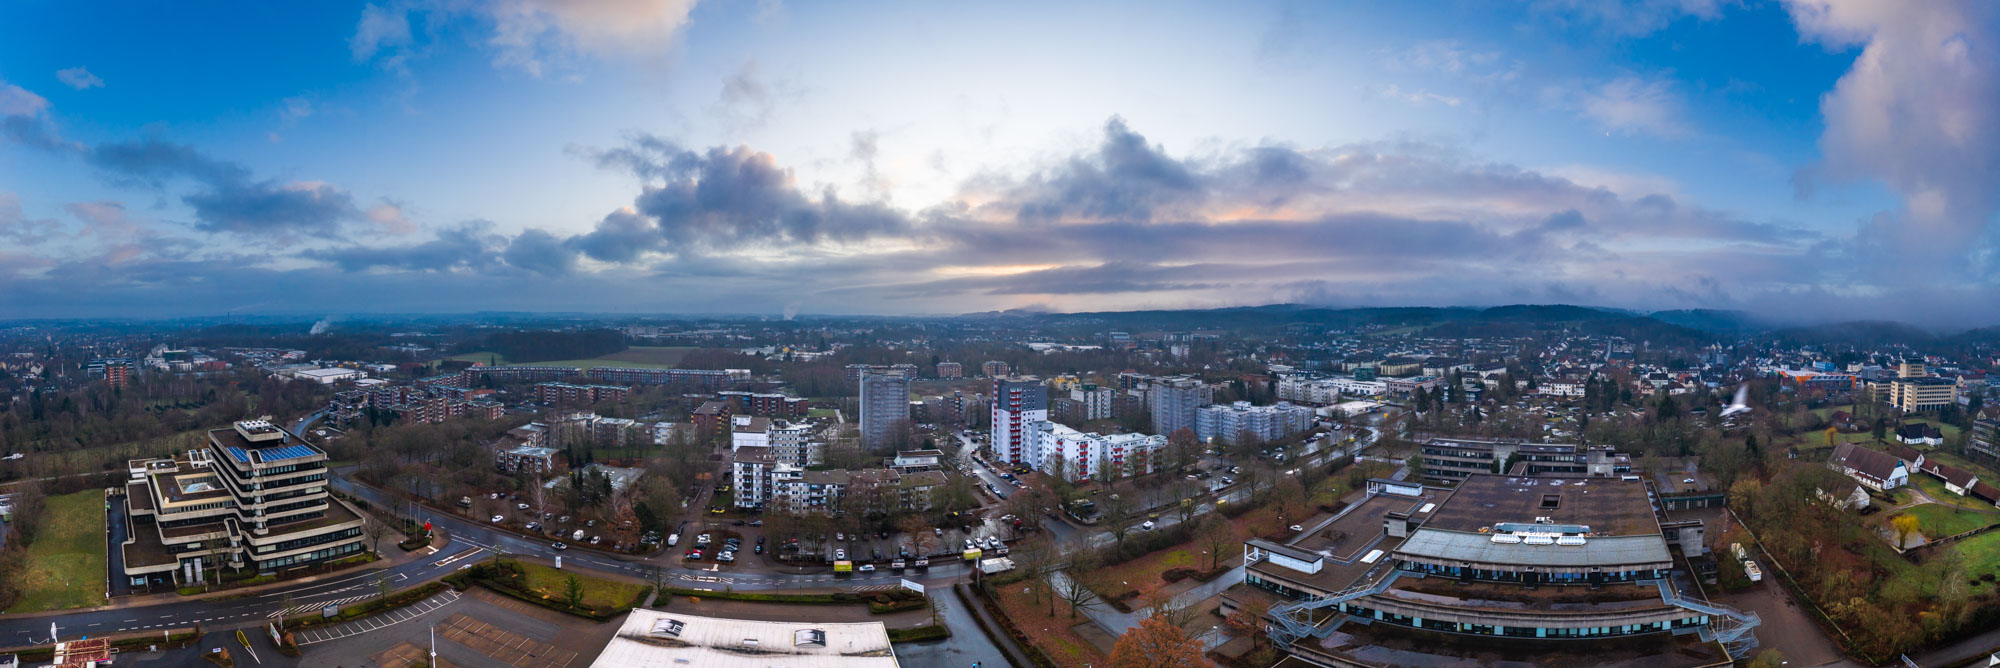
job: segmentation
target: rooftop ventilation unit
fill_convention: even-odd
[[[1493,534],[1490,538],[1490,542],[1498,544],[1517,544],[1522,542],[1521,537],[1511,534]]]
[[[1556,544],[1564,546],[1581,546],[1586,544],[1586,538],[1579,536],[1563,536],[1556,539]]]

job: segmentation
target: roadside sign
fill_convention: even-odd
[[[925,586],[907,579],[900,579],[899,583],[902,588],[913,591],[920,594],[926,594]]]
[[[328,619],[338,616],[340,609],[339,604],[330,604],[322,608],[323,618]]]

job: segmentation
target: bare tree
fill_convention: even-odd
[[[1210,570],[1217,568],[1224,551],[1237,540],[1227,520],[1217,515],[1208,515],[1198,527],[1195,536],[1197,541],[1205,547],[1210,557]]]
[[[371,551],[378,553],[380,540],[388,535],[392,529],[387,522],[377,517],[365,518],[363,532],[371,540]]]
[[[1099,507],[1103,520],[1107,523],[1109,532],[1113,535],[1116,544],[1121,550],[1127,536],[1133,528],[1133,523],[1137,518],[1136,506],[1127,496],[1110,493]]]
[[[1099,607],[1102,603],[1084,582],[1097,565],[1094,552],[1079,549],[1069,552],[1069,566],[1064,571],[1051,571],[1045,578],[1055,596],[1069,605],[1070,616],[1073,620],[1082,609]]]

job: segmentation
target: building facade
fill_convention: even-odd
[[[1151,418],[1151,431],[1157,434],[1170,435],[1183,428],[1192,431],[1195,427],[1197,409],[1212,402],[1212,388],[1196,379],[1183,377],[1156,379],[1147,386],[1147,400]]]
[[[1247,431],[1263,442],[1275,441],[1290,435],[1310,430],[1313,422],[1313,411],[1306,407],[1284,402],[1268,406],[1254,406],[1245,400],[1226,405],[1210,405],[1197,408],[1195,431],[1197,438],[1205,442],[1232,441]]]
[[[222,568],[277,574],[363,552],[363,518],[344,502],[328,495],[324,452],[265,420],[249,420],[208,432],[209,447],[166,458],[131,461],[125,490],[130,526],[123,547],[124,575],[136,586],[207,582]]]
[[[867,448],[881,448],[889,445],[892,434],[909,420],[910,377],[902,370],[870,371],[862,373],[859,382],[860,425],[862,445]]]
[[[1024,466],[1035,467],[1035,461],[1029,441],[1031,428],[1034,424],[1047,421],[1049,404],[1047,388],[1038,378],[1027,376],[996,378],[993,382],[993,393],[990,435],[988,442],[988,457],[995,465]]]

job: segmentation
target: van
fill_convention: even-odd
[[[584,531],[580,529],[574,531],[572,535],[572,541],[582,541],[584,538]]]
[[[679,538],[679,534],[677,533],[669,536],[667,542],[667,547],[672,547],[676,546]]]

